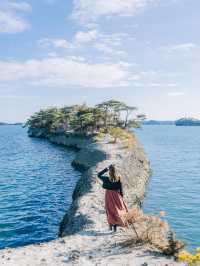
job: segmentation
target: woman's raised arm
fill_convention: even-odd
[[[97,175],[99,179],[103,180],[103,174],[107,172],[108,170],[107,166],[106,168],[99,172]]]

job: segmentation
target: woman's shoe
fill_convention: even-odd
[[[112,229],[113,225],[109,224],[109,230],[112,231]]]

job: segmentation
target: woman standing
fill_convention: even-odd
[[[110,230],[114,229],[115,232],[116,230],[118,225],[124,227],[125,225],[122,218],[123,215],[128,212],[128,210],[125,203],[123,199],[123,196],[122,185],[120,177],[116,175],[116,171],[115,166],[111,164],[108,168],[106,168],[100,172],[99,171],[98,176],[103,182],[103,183],[102,187],[106,190],[105,193],[105,209],[106,207],[107,218]],[[105,172],[109,172],[109,176],[103,174],[107,173]]]

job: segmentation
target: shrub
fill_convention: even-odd
[[[155,247],[162,251],[165,255],[174,255],[178,253],[178,251],[184,247],[184,244],[180,241],[175,239],[175,235],[171,230],[168,223],[162,219],[164,212],[160,212],[160,216],[152,216],[144,214],[142,210],[136,207],[131,210],[126,214],[123,217],[124,222],[127,226],[128,230],[132,233],[132,239],[138,243],[147,244],[151,244]]]
[[[124,144],[124,148],[130,148],[134,147],[135,141],[133,133],[130,132],[124,129],[117,127],[115,128],[110,128],[108,132],[113,138],[113,143],[116,143],[118,139],[122,141]]]

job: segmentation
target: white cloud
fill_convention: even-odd
[[[155,82],[153,83],[149,83],[148,86],[151,87],[158,87],[162,88],[169,87],[176,87],[179,85],[176,83],[163,83]]]
[[[94,44],[94,47],[98,50],[103,52],[107,54],[112,54],[114,51],[114,49],[106,44],[104,43],[98,42]]]
[[[54,57],[40,60],[36,59],[29,60],[25,61],[0,61],[0,74],[1,72],[0,81],[1,84],[16,84],[19,82],[27,85],[28,86],[33,85],[37,86],[58,87],[64,87],[64,88],[76,86],[77,87],[88,87],[95,88],[116,87],[123,86],[127,85],[129,73],[126,67],[119,64],[102,64],[92,64],[73,58],[68,58]]]
[[[172,88],[176,89],[179,85],[176,80],[177,76],[174,73],[166,72],[152,70],[148,70],[150,71],[138,71],[136,76],[130,77],[131,78],[129,79],[134,81],[134,86],[140,87],[151,88],[158,88],[163,89],[168,88]]]
[[[73,3],[73,9],[72,18],[85,23],[97,20],[99,17],[104,16],[117,15],[122,16],[133,15],[137,10],[145,7],[152,4],[159,2],[159,0],[107,0],[109,1],[103,0],[74,0]]]
[[[28,22],[21,17],[21,15],[19,15],[19,12],[29,12],[31,11],[31,7],[28,3],[24,2],[2,1],[0,4],[0,33],[13,33],[22,32],[30,28],[30,26]]]
[[[88,43],[95,40],[97,38],[98,34],[97,30],[93,30],[89,31],[80,31],[76,33],[75,38],[75,42],[80,44],[81,43]]]
[[[168,92],[167,95],[173,97],[184,96],[185,94],[185,92],[179,91],[176,91],[172,92]]]
[[[43,48],[56,48],[67,49],[68,54],[75,51],[79,52],[79,51],[83,52],[83,51],[91,53],[91,49],[95,50],[100,53],[95,55],[100,55],[104,54],[107,56],[122,56],[126,55],[126,53],[123,49],[123,40],[130,38],[129,34],[123,33],[107,34],[100,32],[96,29],[95,30],[79,31],[77,32],[71,40],[59,39],[49,38],[45,38],[38,41],[39,46]],[[57,50],[56,50],[57,53],[59,51]]]
[[[65,48],[65,49],[70,47],[70,43],[67,40],[63,39],[56,39],[44,38],[46,39],[42,39],[38,41],[38,43],[41,47],[45,48],[50,47],[61,48]]]
[[[115,55],[122,56],[126,55],[126,52],[122,50],[117,50],[110,45],[107,44],[102,42],[102,43],[100,42],[98,42],[94,44],[94,48],[95,48],[101,52],[102,52],[108,55]]]
[[[14,33],[21,32],[29,28],[29,24],[27,22],[22,19],[18,17],[13,14],[10,14],[6,12],[4,12],[0,10],[0,33]]]
[[[105,53],[106,55],[117,56],[124,56],[127,54],[125,50],[124,49],[124,40],[128,41],[130,37],[128,34],[124,33],[117,33],[113,34],[99,34],[98,39],[94,44],[94,48],[101,52]]]
[[[32,10],[32,9],[31,5],[26,2],[9,2],[4,6],[8,9],[21,11],[28,12]]]
[[[168,84],[168,86],[174,87],[178,85],[172,81],[177,78],[177,73],[172,72],[168,72],[152,70],[147,70],[149,71],[141,71],[140,74],[142,80],[147,80],[150,82],[148,83],[156,84],[161,83],[157,81],[160,80],[164,81],[163,84],[164,85]],[[166,81],[167,79],[167,83]]]
[[[188,52],[196,48],[198,48],[198,45],[194,43],[190,42],[188,43],[184,43],[176,45],[174,45],[167,47],[164,48],[165,52],[166,50],[170,53],[175,52]]]
[[[99,35],[97,31],[98,30],[92,30],[90,31],[79,31],[75,34],[74,38],[70,41],[64,40],[66,39],[47,38],[42,39],[38,41],[39,46],[40,46],[43,48],[48,48],[46,47],[55,48],[63,48],[67,49],[68,48],[72,48],[74,49],[79,48],[84,45],[87,45],[93,41],[95,41]]]
[[[126,53],[121,49],[123,41],[125,37],[128,38],[128,34],[122,33],[109,34],[105,34],[100,32],[95,29],[96,30],[85,31],[81,31],[77,32],[74,38],[73,45],[78,48],[81,46],[86,45],[89,47],[89,45],[102,53],[102,52],[108,55],[123,55]]]

